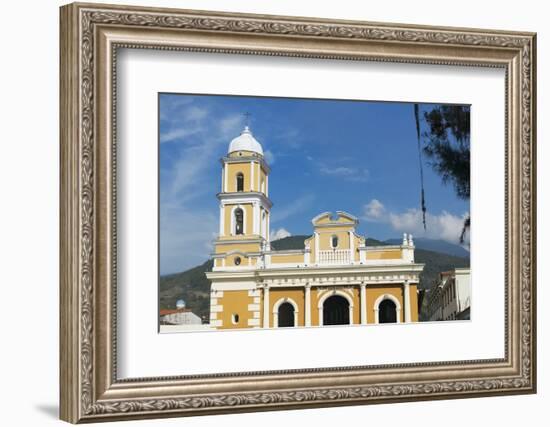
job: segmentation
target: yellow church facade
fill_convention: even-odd
[[[210,326],[219,329],[297,327],[413,322],[418,321],[417,286],[424,266],[414,262],[414,243],[410,235],[404,235],[402,245],[372,246],[366,244],[366,238],[355,233],[359,219],[343,211],[321,213],[312,219],[312,235],[306,239],[301,249],[273,250],[270,243],[270,218],[272,203],[269,198],[269,169],[261,146],[247,126],[240,136],[231,141],[227,155],[221,159],[222,167],[221,190],[218,194],[220,215],[218,237],[214,243],[213,268],[207,275],[211,282],[210,313]]]

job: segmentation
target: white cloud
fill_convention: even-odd
[[[185,207],[170,205],[166,203],[161,203],[160,211],[161,219],[160,223],[161,229],[160,250],[162,255],[160,261],[160,268],[161,274],[165,274],[183,271],[191,267],[202,263],[209,259],[212,252],[212,242],[216,236],[218,217],[211,212],[203,210],[192,210]]]
[[[228,116],[220,120],[218,124],[221,134],[226,138],[233,138],[237,136],[242,131],[243,123],[243,115],[234,115]]]
[[[163,111],[163,129],[167,130],[161,134],[161,143],[175,143],[174,158],[162,171],[160,211],[161,219],[161,257],[160,262],[161,274],[183,271],[207,260],[212,252],[212,242],[217,235],[218,219],[218,212],[208,207],[197,206],[195,201],[199,196],[211,193],[213,198],[220,185],[218,180],[214,181],[205,178],[208,168],[218,165],[219,155],[225,152],[231,139],[239,133],[243,117],[236,115],[220,114],[203,107],[199,107],[190,102],[173,102],[167,103]]]
[[[376,221],[380,219],[385,213],[385,207],[380,201],[376,199],[372,199],[368,204],[364,206],[364,219],[371,221]]]
[[[208,114],[208,110],[204,108],[196,107],[197,106],[193,106],[189,108],[188,108],[184,117],[182,118],[186,121],[200,121],[205,118]]]
[[[164,143],[182,140],[183,138],[199,133],[200,129],[189,127],[179,127],[169,130],[171,131],[163,132],[160,136],[160,143]]]
[[[364,168],[360,168],[352,166],[336,166],[328,165],[322,162],[318,162],[319,166],[319,172],[323,175],[337,177],[341,178],[347,181],[356,182],[364,182],[368,181],[369,177],[369,173],[368,169]],[[341,162],[345,161],[348,162],[352,159],[346,158],[338,160]],[[308,160],[313,161],[313,157],[307,156]]]
[[[267,163],[271,165],[275,163],[275,157],[272,151],[271,150],[267,150],[265,151],[264,152],[264,156]]]
[[[270,232],[270,240],[272,241],[281,239],[287,237],[291,236],[291,233],[284,228],[280,228],[278,229]]]
[[[430,212],[426,212],[426,231],[424,229],[421,209],[414,208],[410,208],[402,212],[398,212],[388,211],[382,203],[378,199],[373,199],[364,206],[363,219],[373,222],[385,223],[391,226],[394,231],[401,233],[411,233],[415,236],[444,240],[450,243],[458,244],[463,227],[465,218],[468,216],[468,213],[458,216],[443,210],[440,214],[434,214]],[[464,238],[467,245],[469,242],[469,232]]]

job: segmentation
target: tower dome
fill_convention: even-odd
[[[261,145],[254,137],[248,126],[245,126],[244,130],[242,131],[240,135],[232,140],[229,146],[228,154],[239,151],[246,151],[253,152],[259,154],[263,156],[263,150]]]

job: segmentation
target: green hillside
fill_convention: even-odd
[[[211,270],[213,265],[212,260],[208,260],[203,264],[180,273],[166,275],[160,277],[159,304],[161,309],[174,308],[177,300],[182,299],[185,301],[187,307],[191,308],[195,314],[208,321],[210,301],[210,281],[206,277],[205,272]]]
[[[183,299],[188,307],[203,319],[208,320],[209,312],[210,282],[206,277],[205,272],[211,270],[213,264],[211,259],[202,264],[183,272],[160,277],[160,308],[174,308],[178,299]],[[415,253],[415,262],[426,264],[420,278],[419,289],[428,289],[436,279],[439,272],[449,270],[453,268],[469,266],[469,259],[438,252],[416,248]],[[304,247],[304,240],[310,236],[302,235],[288,237],[272,242],[272,248],[276,250],[291,249],[300,249]],[[383,242],[369,238],[366,245],[388,245]]]

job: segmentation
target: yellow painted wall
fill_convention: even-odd
[[[320,234],[324,233],[328,233],[347,232],[351,231],[354,229],[353,224],[348,224],[350,225],[334,226],[336,227],[329,226],[316,228],[316,231],[320,233]]]
[[[366,256],[367,260],[371,260],[394,259],[401,259],[401,251],[400,249],[397,249],[393,250],[367,251]]]
[[[217,314],[217,318],[223,320],[223,329],[248,328],[248,320],[254,316],[248,310],[248,304],[254,304],[254,298],[248,296],[248,290],[241,291],[224,291],[224,296],[218,299],[218,304],[223,305],[223,312]],[[375,323],[374,305],[379,296],[385,294],[391,294],[399,301],[402,308],[400,322],[404,322],[403,295],[403,286],[399,284],[386,284],[388,285],[367,286],[366,290],[367,310],[367,324]],[[305,326],[305,292],[303,288],[270,288],[270,308],[269,313],[270,327],[273,327],[273,307],[280,298],[290,298],[298,305],[298,326]],[[319,315],[318,306],[320,298],[326,295],[327,291],[311,288],[311,323],[313,327],[319,325]],[[360,324],[360,289],[358,285],[350,287],[338,289],[352,291],[353,306],[353,324]],[[410,284],[411,319],[414,323],[418,321],[417,298],[417,284]],[[264,300],[262,291],[260,302],[260,323],[263,327],[263,308]],[[236,326],[232,322],[233,313],[239,314],[239,322]]]
[[[218,313],[217,314],[217,318],[222,320],[222,324],[221,329],[230,329],[251,328],[248,325],[248,320],[252,318],[253,314],[248,311],[248,304],[253,304],[253,297],[248,297],[248,290],[240,290],[238,291],[224,291],[223,297],[218,298],[218,304],[223,306],[223,311]],[[232,314],[239,314],[239,320],[238,324],[232,324]]]
[[[304,255],[302,254],[294,254],[290,255],[272,255],[271,258],[271,262],[274,263],[295,263],[300,264],[304,262]]]
[[[250,161],[240,163],[229,163],[224,166],[228,168],[227,173],[227,192],[237,192],[237,186],[236,177],[238,173],[242,173],[244,177],[244,186],[243,188],[244,192],[251,191],[251,173]]]
[[[253,208],[252,204],[246,204],[248,205],[243,205],[243,207],[245,211],[245,218],[246,223],[245,226],[245,234],[248,235],[252,235],[253,229]]]
[[[331,245],[331,239],[335,234],[338,238],[338,245],[336,249],[349,249],[350,246],[349,241],[349,230],[335,229],[334,231],[324,232],[329,230],[323,229],[323,232],[319,234],[319,242],[320,250],[326,250],[333,249]]]
[[[274,327],[273,320],[273,309],[275,305],[280,298],[289,298],[293,300],[298,307],[298,326],[305,326],[305,310],[304,308],[305,294],[303,289],[288,289],[290,288],[275,289],[271,288],[270,293],[270,327]]]

